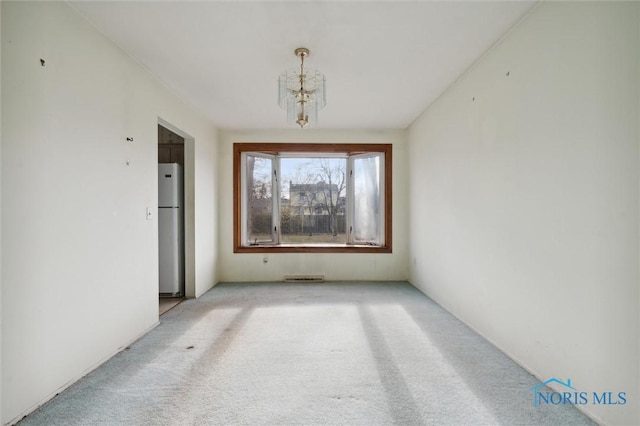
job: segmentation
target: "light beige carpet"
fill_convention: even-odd
[[[539,382],[487,342],[407,283],[324,283],[320,284],[221,284],[197,300],[187,300],[161,317],[161,325],[20,423],[26,425],[381,425],[398,424],[467,425],[550,425],[593,424],[572,406],[533,406],[532,389]]]

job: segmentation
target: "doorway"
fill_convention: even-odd
[[[188,262],[190,250],[189,241],[192,241],[193,230],[188,219],[193,206],[193,198],[190,193],[193,172],[190,165],[194,163],[187,160],[188,145],[193,143],[193,138],[163,120],[159,118],[157,143],[158,153],[158,224],[159,258],[159,314],[161,315],[178,304],[192,292],[189,277],[193,276],[192,268]]]

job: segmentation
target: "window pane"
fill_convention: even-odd
[[[269,243],[273,241],[272,232],[273,215],[272,200],[272,180],[273,160],[269,158],[265,158],[248,154],[246,158],[246,192],[248,200],[247,219],[247,238],[249,244]]]
[[[354,214],[353,218],[354,236],[354,242],[359,243],[381,244],[380,232],[382,215],[380,199],[380,158],[377,154],[376,156],[359,157],[354,159],[353,167],[354,181]]]
[[[323,243],[342,244],[346,243],[346,223],[345,219],[346,199],[346,158],[290,158],[284,157],[280,159],[281,183],[280,218],[282,243],[299,243],[306,244]]]

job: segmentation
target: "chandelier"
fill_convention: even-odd
[[[316,70],[308,69],[304,68],[305,57],[309,56],[309,50],[305,48],[299,48],[294,51],[296,56],[300,58],[300,68],[286,70],[279,77],[279,102],[280,107],[287,110],[287,118],[289,123],[297,123],[302,129],[308,125],[313,126],[317,121],[317,112],[326,105],[325,82],[325,76]]]

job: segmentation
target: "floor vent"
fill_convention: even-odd
[[[285,275],[284,282],[291,283],[311,283],[324,282],[324,275]]]

